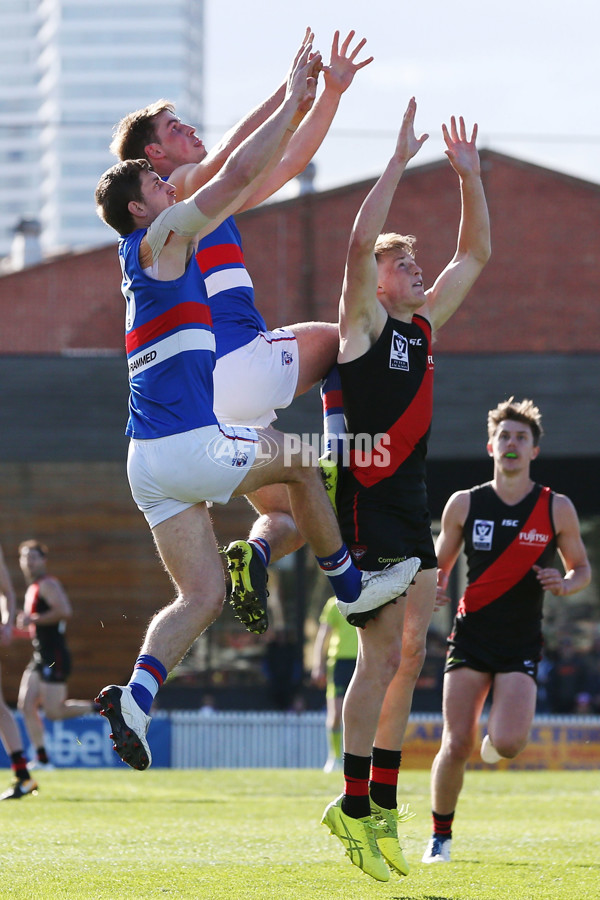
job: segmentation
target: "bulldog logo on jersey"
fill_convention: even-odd
[[[476,519],[474,522],[472,536],[472,542],[474,550],[486,551],[491,550],[494,526],[494,521]]]
[[[389,367],[393,369],[399,369],[405,371],[409,371],[408,341],[405,337],[394,330],[392,336]]]

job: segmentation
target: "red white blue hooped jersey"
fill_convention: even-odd
[[[119,258],[123,274],[122,291],[126,301],[126,346],[130,387],[129,416],[126,432],[130,437],[143,440],[159,438],[213,424],[217,421],[213,411],[213,371],[215,363],[215,340],[212,330],[211,315],[203,279],[192,257],[183,275],[173,281],[159,281],[145,273],[139,262],[139,246],[147,230],[139,229],[119,240]]]
[[[241,236],[234,219],[231,215],[208,235],[200,240],[196,255],[199,268],[203,275],[212,315],[213,327],[216,343],[216,356],[220,358],[255,339],[258,333],[267,330],[265,321],[255,306],[254,288],[244,262]]]

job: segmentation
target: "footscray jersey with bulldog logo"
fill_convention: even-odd
[[[338,364],[342,387],[346,429],[350,436],[350,471],[361,486],[370,487],[395,476],[407,485],[424,479],[427,442],[431,426],[433,399],[433,357],[431,347],[431,324],[423,316],[415,315],[409,324],[389,317],[378,340],[362,356],[349,362]],[[384,435],[373,448],[363,449],[352,436],[365,435]]]
[[[464,541],[468,567],[467,576],[468,585],[460,601],[450,640],[481,652],[492,651],[495,656],[524,656],[539,659],[542,643],[541,624],[544,591],[533,570],[533,565],[552,566],[556,551],[556,534],[552,516],[553,491],[536,483],[527,496],[517,505],[509,505],[503,502],[489,482],[475,487],[470,492],[470,509],[463,527]]]

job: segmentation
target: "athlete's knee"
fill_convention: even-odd
[[[508,759],[514,759],[525,748],[528,738],[524,736],[515,735],[511,736],[498,736],[494,735],[491,739],[494,747],[501,756]]]
[[[466,763],[474,749],[474,739],[472,735],[461,733],[449,733],[443,737],[441,749],[441,753],[456,762],[462,762]]]
[[[412,678],[415,682],[420,674],[424,664],[426,656],[426,647],[420,644],[409,644],[408,646],[404,645],[402,649],[402,656],[400,662],[401,669],[405,677]]]
[[[204,590],[200,588],[190,593],[188,593],[182,598],[184,602],[190,605],[197,610],[199,617],[204,618],[210,616],[212,622],[216,620],[222,611],[225,600],[225,589],[223,583],[219,587],[213,586],[212,588],[208,587]]]
[[[401,656],[399,645],[391,644],[388,647],[380,647],[378,654],[365,658],[363,662],[357,664],[357,672],[362,672],[374,683],[378,684],[380,689],[386,690],[398,670]]]
[[[45,718],[49,720],[54,721],[60,720],[64,718],[64,704],[61,703],[57,704],[48,704],[44,706],[44,714]]]
[[[182,587],[168,609],[177,616],[178,611],[198,620],[201,630],[207,627],[207,622],[210,624],[216,620],[222,611],[225,599],[225,583],[222,577],[217,581],[208,577],[206,584],[196,583]],[[161,616],[161,612],[156,615]]]

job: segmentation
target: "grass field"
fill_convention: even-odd
[[[305,770],[152,770],[140,773],[124,770],[61,770],[39,774],[39,795],[0,804],[0,896],[28,900],[191,898],[202,900],[371,900],[592,900],[600,897],[600,778],[591,772],[469,772],[455,822],[452,864],[426,866],[419,862],[430,831],[427,771],[402,772],[402,800],[409,800],[417,816],[402,828],[402,844],[412,868],[407,879],[393,875],[388,884],[378,884],[349,863],[339,842],[319,823],[323,807],[340,791],[341,775]]]

